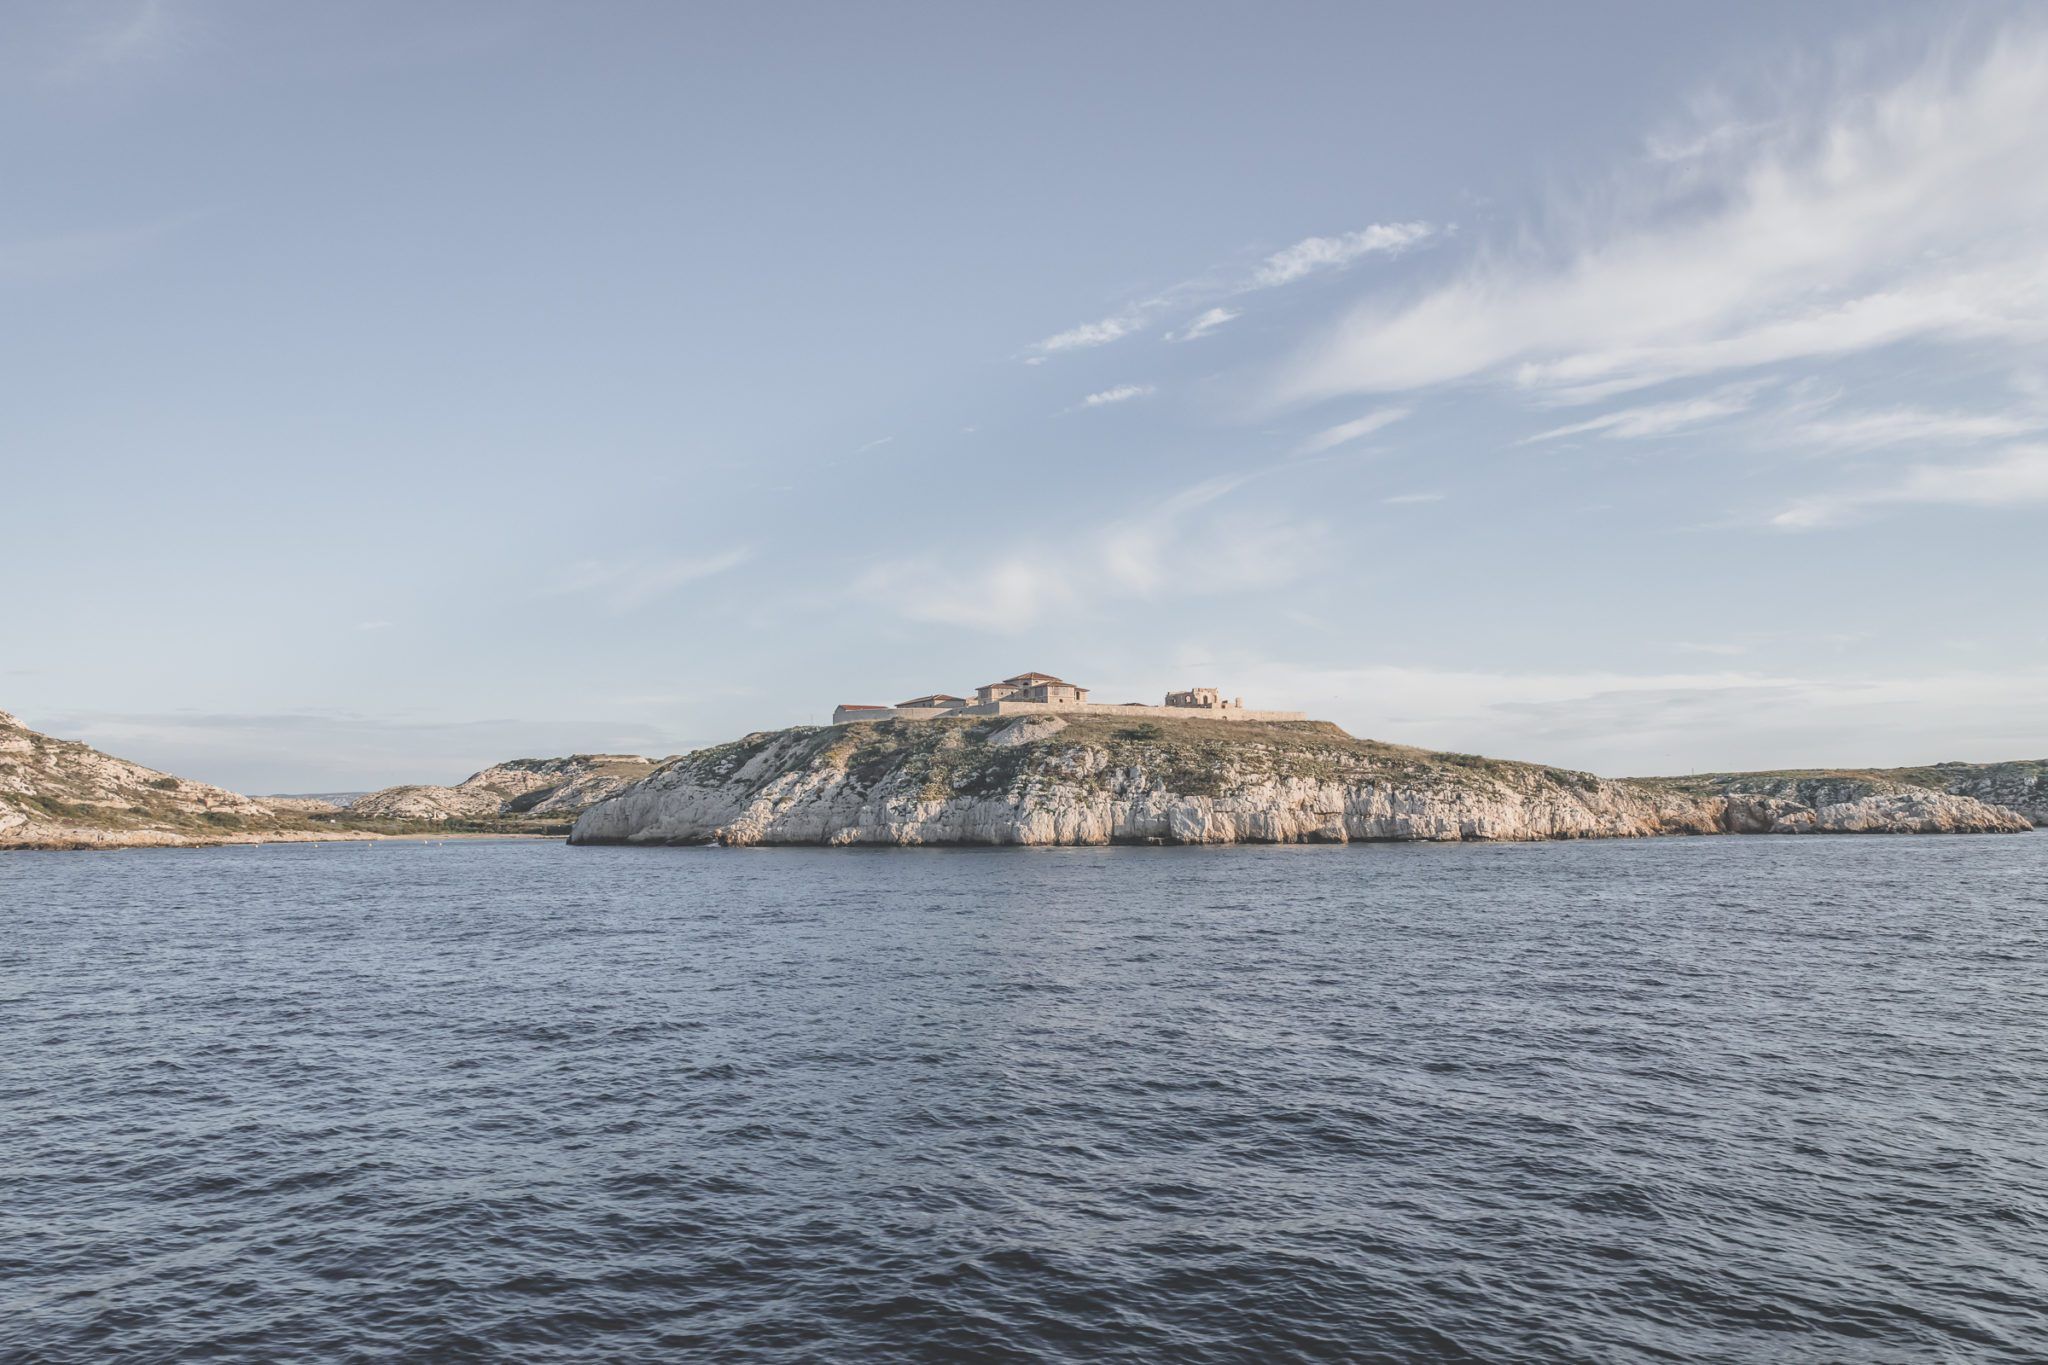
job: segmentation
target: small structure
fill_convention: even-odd
[[[976,700],[940,693],[928,694],[889,706],[844,703],[834,710],[833,725],[892,720],[929,720],[941,718],[980,718],[1049,713],[1155,718],[1285,722],[1306,720],[1303,712],[1247,711],[1242,698],[1225,699],[1217,688],[1198,687],[1167,693],[1164,705],[1090,703],[1088,689],[1045,673],[1027,672],[976,689]]]
[[[1049,704],[1085,704],[1089,690],[1044,673],[1028,672],[977,689],[977,702],[984,705],[1002,701],[1035,702]]]
[[[1223,698],[1218,689],[1210,687],[1197,687],[1166,694],[1164,705],[1170,708],[1218,710],[1243,709],[1244,703],[1241,697],[1234,700]]]

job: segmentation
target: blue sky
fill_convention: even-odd
[[[2039,756],[2048,750],[2048,638],[2038,594],[2048,499],[2048,21],[2039,7],[1887,5],[1095,6],[269,5],[231,0],[11,6],[0,16],[0,483],[10,591],[0,595],[0,704],[33,725],[245,791],[316,790],[455,778],[502,757],[606,748],[661,753],[1036,668],[1122,701],[1202,683],[1381,738],[1626,773]]]

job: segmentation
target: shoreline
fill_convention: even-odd
[[[0,843],[0,854],[15,852],[116,852],[136,850],[170,850],[298,844],[324,845],[337,844],[432,843],[492,841],[513,842],[549,841],[566,842],[565,835],[553,834],[468,832],[387,834],[374,832],[289,832],[251,836],[226,835],[213,838],[148,837],[149,831],[136,831],[141,837],[74,836]]]

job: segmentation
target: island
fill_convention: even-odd
[[[841,704],[832,725],[764,731],[670,760],[626,790],[590,806],[572,826],[572,844],[1043,845],[1188,844],[1574,839],[1668,835],[1843,833],[2017,833],[2048,819],[2042,762],[1915,769],[1734,774],[1678,778],[1611,779],[1549,766],[1380,743],[1292,713],[1257,713],[1207,687],[1169,693],[1165,705],[1096,704],[1083,687],[1029,672],[977,690],[976,701],[939,692],[891,706]]]

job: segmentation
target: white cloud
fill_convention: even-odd
[[[630,612],[681,587],[728,571],[752,559],[752,549],[742,547],[703,557],[624,561],[583,560],[571,566],[563,580],[546,591],[549,596],[588,594],[601,599],[614,615]]]
[[[1806,79],[1797,88],[1836,91],[1823,107],[1791,111],[1752,136],[1731,139],[1728,155],[1676,163],[1638,162],[1614,192],[1558,217],[1592,226],[1556,229],[1540,245],[1479,259],[1457,278],[1407,304],[1373,301],[1291,361],[1273,383],[1272,397],[1291,402],[1349,393],[1397,391],[1474,377],[1508,379],[1557,399],[1588,400],[1684,376],[1845,354],[1912,339],[2040,339],[2048,332],[2048,175],[2048,25],[2006,31],[1966,61],[1938,56],[1915,74],[1873,91]]]
[[[1041,355],[1077,349],[1091,348],[1119,340],[1141,329],[1144,324],[1140,316],[1128,313],[1080,325],[1046,338],[1036,344],[1034,350]]]
[[[1052,354],[1106,345],[1146,330],[1165,311],[1193,306],[1291,282],[1312,273],[1338,268],[1372,253],[1397,253],[1432,237],[1438,229],[1426,222],[1378,224],[1332,237],[1310,237],[1268,257],[1255,271],[1234,281],[1220,271],[1181,281],[1131,304],[1116,313],[1045,338],[1026,349],[1025,364],[1042,364]],[[1242,315],[1239,310],[1215,305],[1166,338],[1175,341],[1195,340]]]
[[[1208,309],[1175,332],[1169,333],[1166,339],[1170,341],[1181,342],[1199,339],[1241,316],[1241,311],[1219,306]]]
[[[851,593],[856,600],[878,604],[910,619],[1008,632],[1025,629],[1050,616],[1085,616],[1107,603],[1268,589],[1305,577],[1327,560],[1328,535],[1321,525],[1251,514],[1219,505],[1246,482],[1245,476],[1204,480],[1149,508],[1058,541],[1017,545],[965,568],[927,558],[881,562],[859,577]]]
[[[1522,445],[1595,432],[1605,437],[1636,439],[1668,434],[1749,409],[1755,386],[1739,386],[1696,398],[1626,408],[1584,421],[1554,428],[1523,439]]]
[[[1086,408],[1095,408],[1124,402],[1151,395],[1155,390],[1153,386],[1126,384],[1087,395],[1080,404]]]
[[[2048,419],[2018,414],[1965,414],[1936,412],[1918,408],[1901,407],[1838,418],[1816,419],[1799,424],[1789,434],[1806,443],[1844,450],[1868,449],[1903,444],[1966,444],[2004,439],[2048,428]]]
[[[1297,453],[1305,455],[1320,453],[1366,436],[1406,417],[1410,411],[1405,408],[1386,408],[1369,413],[1359,418],[1327,428],[1305,441]]]
[[[1370,738],[1556,764],[1614,775],[1818,766],[1879,766],[1961,759],[1981,761],[2029,757],[2048,749],[2048,714],[2038,705],[2048,678],[2044,670],[1928,671],[1889,677],[1741,670],[1636,674],[1608,671],[1514,673],[1427,666],[1316,667],[1281,661],[1239,660],[1212,670],[1231,679],[1230,688],[1269,706],[1304,709]]]
[[[1416,505],[1443,501],[1447,495],[1437,492],[1413,493],[1390,496],[1381,500],[1385,505]]]
[[[1252,276],[1252,287],[1267,288],[1289,283],[1318,271],[1342,267],[1369,254],[1396,253],[1421,243],[1434,234],[1435,228],[1424,222],[1399,222],[1375,225],[1329,237],[1309,237],[1269,256]]]
[[[892,435],[868,441],[857,449],[856,454],[865,454],[890,444],[894,441],[895,437]]]
[[[1995,460],[1974,466],[1920,465],[1911,468],[1898,480],[1861,489],[1820,495],[1800,501],[1773,517],[1772,524],[1783,529],[1802,530],[1840,523],[1867,509],[1906,504],[1996,507],[2048,503],[2048,444],[2014,447]]]

